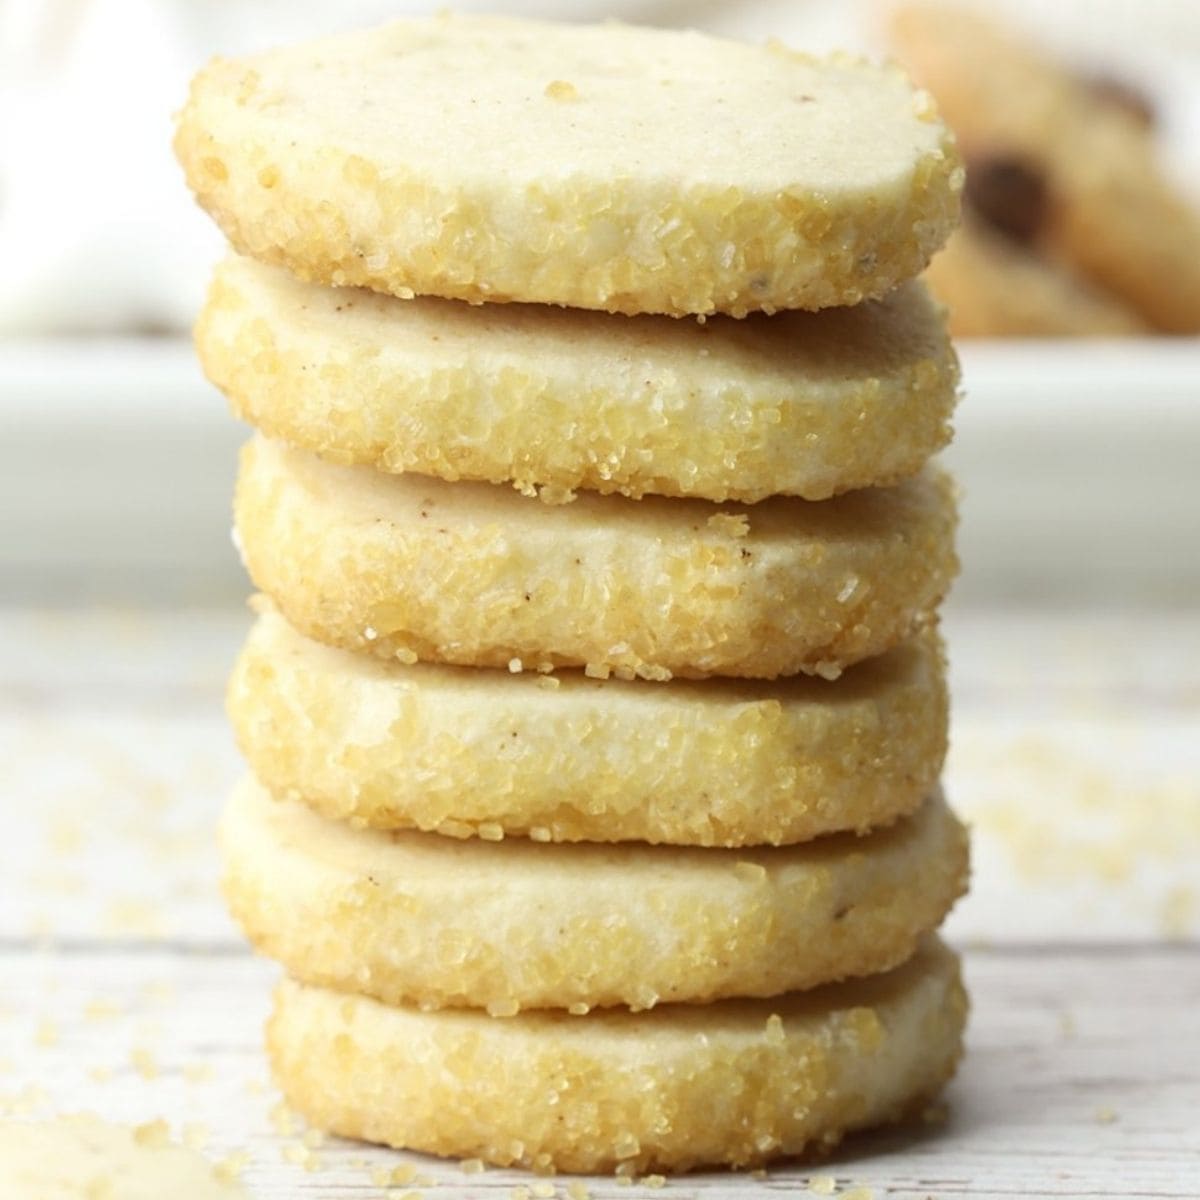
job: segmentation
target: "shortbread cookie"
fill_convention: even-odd
[[[683,1170],[705,1165],[747,1166],[812,1150],[827,1150],[847,1132],[903,1118],[931,1099],[953,1073],[960,1055],[967,1005],[956,956],[933,938],[907,964],[885,975],[759,1001],[731,1000],[705,1006],[672,1005],[643,1014],[616,1009],[580,1017],[543,1011],[502,1020],[472,1011],[422,1012],[285,980],[277,991],[267,1037],[274,1074],[288,1101],[314,1125],[342,1135],[448,1156],[477,1157],[492,1163],[577,1172]]]
[[[194,192],[239,250],[321,283],[361,285],[397,295],[427,294],[474,301],[531,301],[629,313],[710,314],[855,304],[919,273],[956,222],[962,175],[953,142],[927,94],[914,92],[901,71],[841,57],[821,61],[776,47],[754,47],[695,33],[607,25],[557,25],[490,17],[446,15],[405,21],[235,60],[215,60],[196,77],[178,123],[174,146]]]
[[[270,435],[344,463],[367,463],[391,472],[413,471],[452,480],[514,481],[525,492],[545,485],[555,498],[577,487],[636,496],[646,493],[754,501],[782,493],[817,500],[857,487],[891,484],[912,474],[948,440],[959,370],[940,312],[916,282],[856,308],[694,323],[663,317],[640,318],[524,305],[471,305],[428,298],[409,301],[298,282],[282,270],[233,256],[219,267],[195,336],[208,376],[228,394],[235,413]]]
[[[924,273],[930,287],[948,309],[951,332],[957,337],[1104,337],[1131,336],[1150,332],[1144,320],[1122,300],[1098,289],[1065,267],[990,229],[977,220],[967,218]]]
[[[955,508],[950,480],[932,467],[892,489],[868,489],[818,503],[779,497],[751,507],[678,499],[582,495],[570,505],[546,506],[503,487],[383,474],[367,467],[341,467],[258,437],[244,448],[235,505],[236,526],[249,574],[297,629],[324,642],[396,658],[518,670],[573,666],[648,678],[719,675],[769,677],[801,671],[835,677],[847,665],[890,648],[928,619],[957,569],[952,542]]]
[[[550,678],[439,665],[390,663],[325,646],[299,635],[269,606],[252,631],[229,681],[228,708],[240,747],[257,777],[277,795],[303,800],[324,816],[382,828],[416,828],[454,836],[526,834],[543,841],[622,841],[729,846],[792,843],[839,830],[865,831],[913,811],[935,786],[946,750],[947,701],[941,645],[932,630],[850,670],[837,683],[802,676],[771,682],[677,680],[657,687],[566,672]]]
[[[1151,324],[1167,332],[1200,332],[1200,214],[1180,196],[1157,164],[1153,137],[1141,116],[1039,54],[1035,48],[961,5],[907,5],[892,16],[891,35],[897,53],[919,82],[933,91],[969,156],[1002,157],[1027,164],[1044,180],[1045,198],[1030,239],[1134,307]]]
[[[653,1007],[658,1002],[703,1002],[727,996],[767,996],[888,969],[910,956],[922,934],[936,928],[967,884],[966,832],[938,795],[911,817],[864,837],[846,833],[794,846],[731,850],[637,845],[552,845],[516,838],[493,842],[358,829],[324,820],[297,802],[276,801],[249,776],[235,790],[222,820],[224,890],[232,912],[254,944],[298,979],[395,1003],[480,1008],[505,1016],[527,1008]]]

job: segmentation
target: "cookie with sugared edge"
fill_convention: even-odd
[[[749,1166],[810,1151],[828,1151],[845,1133],[917,1115],[952,1075],[960,1056],[968,1006],[956,955],[932,938],[908,963],[887,974],[765,1000],[664,1006],[643,1014],[614,1009],[578,1017],[563,1012],[532,1012],[501,1020],[470,1010],[423,1012],[286,980],[278,988],[267,1035],[274,1075],[289,1104],[315,1126],[342,1135],[430,1153],[550,1171],[607,1172],[682,1171],[705,1165]]]
[[[421,663],[408,665],[324,646],[298,633],[260,596],[261,612],[228,683],[227,706],[239,745],[256,776],[278,796],[302,800],[328,818],[384,829],[415,828],[457,837],[527,835],[543,841],[617,841],[728,846],[793,843],[842,829],[864,832],[913,811],[937,783],[946,749],[948,711],[942,645],[933,629],[849,670],[835,683],[800,675],[771,682],[675,680],[655,687],[563,671],[551,677]]]
[[[554,24],[490,17],[441,14],[208,65],[194,78],[173,142],[194,193],[239,250],[319,283],[363,286],[400,296],[426,294],[479,302],[526,301],[628,313],[712,314],[850,305],[880,295],[921,270],[956,222],[962,174],[952,139],[927,93],[915,92],[901,71],[841,56],[818,60],[775,45],[759,48],[702,34],[625,26]]]
[[[233,914],[259,951],[282,962],[292,977],[393,1003],[481,1008],[500,1016],[531,1008],[652,1007],[659,1003],[700,1003],[731,996],[768,996],[889,969],[910,956],[921,936],[937,927],[967,884],[966,832],[937,794],[913,815],[870,835],[838,834],[793,846],[733,850],[640,845],[550,844],[519,838],[462,840],[415,832],[384,833],[324,820],[296,802],[275,800],[249,777],[234,790],[222,820],[223,888]]]
[[[235,500],[235,524],[244,560],[254,582],[300,632],[332,645],[370,651],[384,657],[516,670],[582,666],[594,674],[657,679],[719,675],[769,678],[801,672],[836,677],[846,666],[891,648],[929,620],[958,567],[953,547],[955,504],[951,480],[934,467],[890,489],[865,489],[821,502],[776,497],[752,506],[655,497],[639,500],[583,493],[571,504],[550,506],[501,486],[385,474],[366,467],[344,467],[258,437],[244,447]]]
[[[1176,189],[1159,164],[1153,134],[1138,103],[1116,97],[1114,89],[1074,75],[1015,34],[962,5],[908,3],[890,14],[889,31],[893,50],[920,83],[931,90],[961,142],[970,174],[997,162],[1018,166],[1035,181],[1043,197],[1032,211],[1027,203],[988,205],[984,209],[1009,224],[1015,215],[1023,241],[1076,270],[1102,292],[1109,292],[1136,311],[1147,324],[1167,333],[1200,333],[1200,212]]]
[[[513,482],[524,491],[545,488],[550,499],[577,488],[639,496],[646,493],[755,501],[780,493],[818,500],[856,487],[892,484],[913,473],[948,440],[959,372],[941,312],[918,283],[904,285],[882,300],[816,314],[795,312],[744,319],[717,317],[702,324],[663,317],[638,318],[519,304],[474,306],[429,298],[403,301],[357,289],[331,289],[299,282],[281,270],[233,256],[218,267],[195,336],[207,374],[228,395],[234,412],[269,435],[335,460],[455,479]]]

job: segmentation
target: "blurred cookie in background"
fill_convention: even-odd
[[[963,226],[931,267],[928,278],[935,293],[949,306],[952,332],[959,336],[1070,336],[1200,332],[1200,215],[1165,175],[1158,161],[1152,105],[1124,80],[1084,77],[1051,60],[1016,34],[969,10],[942,4],[912,4],[892,9],[887,20],[890,49],[920,84],[930,90],[958,136],[968,170]]]
[[[1150,334],[1153,330],[1138,313],[1118,296],[1092,285],[1069,266],[1045,257],[973,213],[969,213],[944,249],[933,260],[924,277],[933,293],[948,307],[951,327],[956,337],[1114,337]]]

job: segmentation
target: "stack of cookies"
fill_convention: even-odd
[[[899,72],[682,33],[440,16],[207,67],[195,80],[175,141],[191,185],[240,253],[220,266],[196,335],[205,370],[260,433],[242,455],[235,525],[260,612],[229,688],[232,721],[255,776],[239,786],[222,822],[228,899],[253,942],[286,966],[267,1040],[286,1097],[318,1126],[375,1142],[538,1169],[639,1171],[764,1162],[906,1114],[944,1084],[959,1057],[965,1008],[956,959],[931,934],[965,885],[966,838],[937,791],[948,722],[943,659],[933,614],[955,571],[953,488],[926,460],[947,441],[958,375],[941,314],[913,279],[954,226],[962,175],[947,130]]]

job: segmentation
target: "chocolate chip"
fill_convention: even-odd
[[[1081,80],[1096,99],[1123,109],[1147,129],[1152,129],[1157,122],[1157,114],[1153,103],[1146,94],[1126,80],[1103,74],[1083,76]]]
[[[1032,240],[1044,219],[1047,206],[1047,190],[1044,175],[1027,161],[1013,156],[995,155],[976,158],[967,163],[965,199],[975,212],[996,229],[1015,240],[1024,243]]]

